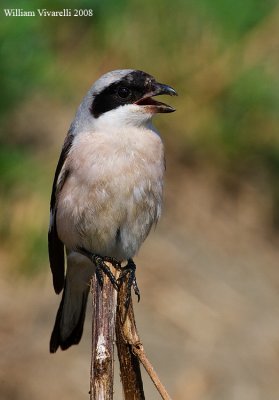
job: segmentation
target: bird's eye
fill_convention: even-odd
[[[131,90],[129,88],[122,86],[123,87],[119,87],[118,92],[117,92],[119,97],[123,99],[127,99],[131,94]]]

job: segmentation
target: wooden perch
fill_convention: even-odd
[[[125,322],[127,311],[124,303],[126,299],[125,295],[126,291],[123,284],[118,294],[116,321],[116,340],[118,355],[120,365],[121,383],[122,381],[124,400],[143,400],[145,399],[139,361],[138,357],[133,353],[131,345],[127,340],[123,331],[123,319]],[[129,306],[128,313],[133,313],[132,302],[132,298]]]
[[[140,371],[139,360],[143,365],[161,396],[163,400],[172,400],[147,357],[143,346],[140,340],[136,326],[133,308],[132,297],[127,311],[125,303],[127,289],[126,285],[127,281],[124,282],[119,291],[117,304],[116,327],[116,334],[121,373],[121,378],[124,392],[125,400],[145,400]],[[124,353],[119,354],[119,350]]]
[[[114,334],[116,331],[116,341],[120,365],[121,379],[123,387],[124,400],[144,400],[145,398],[140,369],[140,362],[142,363],[161,396],[163,400],[171,400],[165,388],[159,379],[153,367],[147,357],[137,331],[134,314],[132,299],[127,310],[125,304],[127,289],[127,279],[125,279],[118,292],[115,290],[108,277],[104,275],[104,281],[103,288],[101,288],[95,275],[92,279],[91,288],[93,300],[92,352],[90,382],[90,400],[113,400],[113,374],[114,370],[113,365],[113,350]],[[111,264],[108,264],[117,279],[119,275],[119,271],[115,271]]]
[[[113,347],[115,327],[116,300],[117,294],[108,277],[104,274],[104,281],[103,288],[101,288],[94,273],[91,284],[91,289],[93,300],[92,341],[92,355],[91,362],[90,385],[90,400],[113,400],[113,371],[114,373],[113,363],[114,359],[113,354]]]

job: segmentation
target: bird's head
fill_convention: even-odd
[[[170,113],[176,110],[172,107],[154,99],[155,96],[162,95],[168,95],[172,96],[177,95],[176,91],[168,85],[157,82],[154,77],[142,71],[129,69],[124,70],[118,70],[112,71],[100,77],[91,88],[80,107],[81,111],[91,114],[86,117],[95,120],[94,125],[108,123],[111,125],[125,124],[132,125],[142,125],[148,123],[156,113]]]

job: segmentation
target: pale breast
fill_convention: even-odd
[[[59,237],[70,248],[82,246],[93,252],[103,255],[109,255],[118,258],[128,258],[133,256],[147,235],[152,225],[160,217],[162,199],[164,164],[163,146],[160,137],[152,131],[144,130],[139,133],[137,128],[135,132],[120,132],[113,135],[106,135],[102,133],[85,133],[79,136],[74,142],[65,166],[70,172],[58,200],[57,225]]]

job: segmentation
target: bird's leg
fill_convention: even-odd
[[[103,274],[106,274],[110,280],[115,289],[118,290],[119,288],[119,284],[117,280],[105,262],[108,262],[112,264],[116,269],[120,269],[121,267],[121,263],[117,260],[115,258],[104,256],[104,257],[94,254],[83,248],[79,248],[78,251],[80,253],[88,258],[95,264],[96,268],[95,272],[97,277],[97,279],[101,287],[103,287]]]
[[[136,273],[136,266],[133,260],[129,258],[127,265],[122,268],[121,269],[121,273],[119,278],[118,281],[120,285],[122,284],[126,276],[129,274],[127,282],[127,293],[125,303],[125,307],[128,308],[130,302],[131,296],[131,288],[133,287],[134,291],[138,298],[138,301],[140,301],[140,292],[137,284],[135,271]]]

